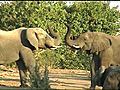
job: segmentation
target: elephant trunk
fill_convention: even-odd
[[[71,34],[70,36],[71,32],[71,26],[66,24],[65,24],[67,28],[67,32],[65,36],[65,43],[69,46],[73,48],[79,49],[77,48],[80,48],[75,45],[77,43],[77,39],[73,40],[70,38]]]
[[[49,34],[54,40],[54,45],[56,46],[60,45],[61,41],[61,40],[60,36],[58,32],[55,32],[49,27],[48,26]]]

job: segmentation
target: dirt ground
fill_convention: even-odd
[[[89,88],[90,84],[90,79],[89,75],[90,77],[89,71],[80,70],[76,70],[60,69],[49,69],[49,73],[50,87],[53,89],[67,89],[74,90],[76,89],[81,90],[85,90]],[[15,89],[13,90],[17,90],[21,89],[19,87],[20,84],[19,79],[19,74],[17,69],[15,68],[7,68],[4,66],[0,66],[0,68],[3,70],[0,70],[0,90],[6,89],[10,88],[8,89],[10,90],[11,87],[11,90]],[[97,87],[97,89],[101,89],[101,87]],[[22,90],[24,90],[23,88]]]

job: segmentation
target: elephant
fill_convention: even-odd
[[[89,55],[91,54],[92,56],[92,60],[90,64],[91,68],[90,70],[91,76],[91,84],[90,89],[95,89],[96,85],[100,86],[100,79],[106,68],[108,68],[111,64],[116,65],[116,64],[120,64],[120,36],[118,35],[119,36],[114,36],[101,32],[85,32],[81,34],[77,35],[75,39],[71,39],[71,31],[72,25],[68,24],[65,24],[65,25],[67,29],[67,31],[64,39],[65,39],[66,46],[67,44],[68,46],[77,50],[84,51]]]
[[[105,71],[102,76],[101,80],[101,84],[103,88],[101,89],[104,90],[119,90],[120,88],[120,66],[118,65],[114,65],[112,66],[111,66],[106,69],[105,70]]]
[[[51,30],[49,30],[51,34],[52,35],[53,33],[53,36],[50,36],[48,33],[41,28],[37,27],[38,28],[31,28],[21,27],[16,29],[15,29],[11,31],[6,31],[0,30],[0,63],[1,65],[6,64],[13,63],[11,62],[16,62],[17,67],[18,67],[20,78],[21,87],[25,87],[28,86],[26,81],[27,77],[27,71],[29,71],[30,75],[34,75],[32,76],[36,77],[35,72],[35,66],[36,64],[35,59],[33,55],[33,53],[35,50],[42,49],[51,48],[55,48],[59,47],[61,40],[59,33],[56,33]]]

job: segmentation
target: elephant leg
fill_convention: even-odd
[[[90,66],[91,66],[90,74],[91,72],[91,84],[90,89],[93,90],[95,89],[95,68],[94,70],[95,66],[94,60],[93,59]]]
[[[22,49],[21,54],[23,58],[23,62],[24,60],[25,65],[27,68],[30,74],[30,78],[34,80],[31,81],[38,80],[39,78],[36,74],[35,67],[36,69],[36,60],[34,59],[32,51],[29,49],[25,49],[27,50],[23,50]],[[33,83],[32,81],[31,83]]]
[[[102,85],[100,84],[105,82],[101,82],[102,76],[106,68],[105,66],[101,66],[98,71],[97,73],[98,75],[97,81],[98,79],[98,85],[100,86]]]
[[[100,60],[98,56],[99,55],[93,55],[93,56],[91,63],[90,67],[91,65],[91,71],[90,69],[91,75],[91,84],[90,89],[93,90],[94,90],[97,84],[97,80],[98,76],[97,73],[99,69],[100,65]]]
[[[30,63],[27,65],[28,70],[30,73],[30,82],[31,86],[38,85],[37,83],[40,81],[40,75],[38,75],[39,71],[35,69],[39,67],[35,66],[37,65],[34,59],[33,58],[32,62],[28,62]],[[37,81],[37,82],[36,83],[36,81]]]
[[[20,77],[20,81],[21,83],[20,87],[25,87],[29,86],[25,83],[27,83],[27,69],[22,59],[18,59],[20,60],[16,61],[16,63],[18,67]]]

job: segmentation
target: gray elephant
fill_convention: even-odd
[[[67,32],[65,36],[65,43],[69,46],[78,50],[83,50],[87,52],[88,54],[92,54],[91,71],[90,69],[91,73],[91,85],[90,89],[95,89],[95,88],[96,85],[100,85],[100,79],[106,68],[107,68],[112,64],[117,65],[115,64],[120,64],[120,36],[113,36],[100,32],[89,32],[83,33],[78,36],[74,40],[70,38],[71,30],[72,27],[70,25],[66,24],[65,24],[67,27]]]
[[[120,66],[116,65],[112,65],[114,66],[111,66],[106,69],[105,70],[105,71],[102,76],[101,81],[101,85],[103,86],[102,90],[119,90],[120,88]]]
[[[6,31],[0,30],[0,64],[7,64],[12,62],[16,62],[17,65],[19,70],[20,78],[21,85],[22,87],[27,86],[26,81],[27,74],[27,70],[29,71],[32,76],[33,74],[35,78],[36,77],[35,72],[35,64],[36,66],[35,60],[33,56],[33,52],[34,50],[38,50],[39,48],[43,49],[44,48],[56,48],[60,43],[60,37],[58,33],[54,33],[53,31],[50,33],[54,35],[52,36],[51,36],[45,31],[41,28],[26,28],[22,27],[24,28],[20,28],[10,31]]]

